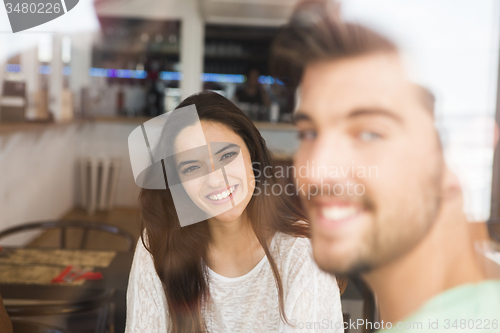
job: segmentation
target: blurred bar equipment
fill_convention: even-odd
[[[21,73],[21,67],[18,59],[16,64],[12,62],[6,65],[6,73],[3,83],[3,93],[0,100],[0,123],[24,122],[27,104],[26,95],[26,84]]]
[[[62,73],[57,74],[63,76],[63,87],[61,99],[61,112],[59,118],[61,120],[71,120],[74,118],[73,105],[73,94],[70,88],[70,80],[71,70],[70,66],[71,58],[71,41],[70,37],[66,36],[62,38],[62,53],[61,55],[63,64],[63,68]]]
[[[38,50],[38,57],[39,67],[38,65],[39,88],[36,92],[35,96],[36,102],[36,114],[33,120],[40,120],[44,121],[52,119],[52,115],[49,110],[49,75],[51,71],[50,63],[53,57],[53,37],[47,33],[39,37]]]

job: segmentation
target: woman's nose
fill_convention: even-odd
[[[218,169],[212,172],[210,172],[207,176],[207,178],[206,182],[210,187],[217,188],[224,187],[226,186],[224,176],[222,170],[223,169]]]

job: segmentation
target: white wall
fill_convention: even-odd
[[[81,132],[77,124],[58,125],[8,134],[0,134],[0,230],[30,221],[57,219],[70,210],[74,204],[74,162],[76,154],[76,144],[81,136]],[[20,245],[30,238],[28,234],[23,237],[9,240]]]
[[[181,69],[183,73],[183,78],[180,82],[181,98],[184,99],[193,94],[201,91],[203,86],[200,76],[203,72],[204,40],[205,25],[198,8],[192,8],[191,14],[182,18],[180,42],[181,44],[180,57]]]
[[[121,207],[138,207],[138,196],[141,189],[135,184],[129,158],[128,145],[128,136],[140,123],[93,122],[84,125],[79,135],[79,142],[77,148],[79,156],[97,157],[102,156],[121,159],[121,167],[116,190],[115,205]],[[75,203],[79,203],[80,199],[79,182],[75,182]]]
[[[135,185],[128,156],[127,137],[136,126],[135,124],[108,123],[71,123],[69,124],[56,124],[10,133],[0,133],[0,230],[24,223],[44,220],[59,219],[75,207],[79,203],[78,172],[77,159],[81,156],[110,156],[122,159],[121,170],[115,200],[117,206],[137,206],[137,198],[140,189]],[[32,238],[34,234],[23,234],[22,237],[10,238],[6,244],[15,245],[23,244]]]

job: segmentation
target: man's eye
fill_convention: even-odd
[[[378,134],[374,132],[366,131],[364,131],[359,134],[359,139],[363,141],[372,141],[380,138],[382,137]]]
[[[235,155],[237,153],[235,152],[229,152],[225,154],[221,157],[222,158],[219,160],[223,161],[221,160],[226,159],[230,157]]]
[[[191,172],[200,168],[199,166],[192,166],[190,167],[189,167],[181,171],[183,174],[187,174],[187,173]]]
[[[317,134],[316,133],[314,130],[303,130],[305,131],[300,131],[298,132],[298,136],[300,140],[305,141],[313,140],[315,139]]]

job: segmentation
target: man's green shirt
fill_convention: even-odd
[[[396,323],[392,323],[392,328],[387,327],[384,322],[383,330],[379,330],[378,333],[402,332],[407,333],[467,332],[484,333],[500,332],[500,280],[489,280],[475,284],[468,284],[453,288],[438,295],[429,301],[415,313],[407,318]]]

